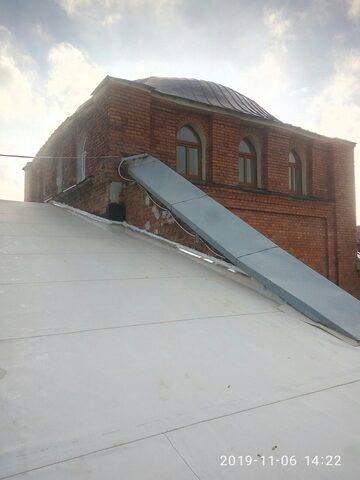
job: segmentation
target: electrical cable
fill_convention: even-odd
[[[162,211],[167,211],[170,215],[176,224],[186,233],[193,238],[197,236],[191,232],[190,232],[183,227],[177,220],[169,209],[158,204],[151,195],[146,189],[145,187],[144,187],[134,180],[124,177],[121,172],[121,167],[124,162],[128,160],[127,156],[120,161],[120,162],[118,166],[118,173],[121,178],[130,183],[136,183],[146,194],[151,202]],[[147,156],[147,154],[142,154],[143,157]]]
[[[120,162],[119,161],[118,170],[117,168],[119,176],[124,180],[130,183],[136,183],[133,179],[129,179],[125,177],[121,174],[121,167],[125,160],[126,162],[127,158],[125,157],[126,158],[122,158]]]
[[[34,156],[28,155],[20,155],[4,154],[0,153],[0,157],[16,158],[25,159],[49,159],[47,160],[54,159],[76,159],[79,157],[75,156],[44,156],[32,155]],[[86,156],[87,159],[117,159],[121,158],[117,155],[103,155],[99,156]]]
[[[220,258],[224,259],[224,257],[212,250],[208,243],[199,236],[185,229],[168,208],[163,207],[157,203],[148,191],[144,187],[134,180],[124,177],[121,172],[121,165],[129,158],[125,157],[126,158],[122,158],[118,166],[118,173],[121,178],[126,181],[130,183],[137,184],[147,195],[152,203],[158,208],[163,211],[167,211],[177,225],[187,234],[193,238],[198,238],[208,249],[212,254]],[[20,155],[6,154],[0,153],[0,157],[7,158],[30,159],[44,159],[48,160],[71,159],[77,159],[77,156],[64,156]],[[102,155],[100,156],[87,156],[86,159],[111,159],[115,160],[121,158],[117,155]],[[148,155],[146,154],[140,154],[139,157]]]
[[[213,250],[208,244],[208,243],[199,236],[185,229],[168,208],[164,207],[157,203],[150,193],[144,187],[134,180],[124,177],[121,173],[121,167],[124,162],[128,160],[125,156],[120,162],[118,168],[118,172],[120,177],[126,181],[130,183],[136,183],[146,194],[151,202],[158,208],[163,211],[167,211],[177,225],[187,234],[193,238],[198,238],[213,255],[222,259],[226,259],[224,257]]]

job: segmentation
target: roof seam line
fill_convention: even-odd
[[[257,251],[242,255],[241,255],[235,258],[239,259],[244,257],[249,256],[260,253],[277,248],[279,249],[280,247],[276,245],[271,247],[270,247]]]
[[[209,422],[234,415],[261,408],[307,396],[340,387],[360,382],[360,378],[350,381],[324,388],[286,398],[249,408],[223,415],[203,420],[179,427],[171,429],[135,439],[127,442],[124,442],[95,450],[73,457],[68,458],[27,470],[8,475],[0,479],[5,480],[11,478],[27,473],[45,468],[51,466],[56,465],[81,458],[101,452],[106,451],[123,446],[133,444],[140,441],[168,434],[174,431],[180,430],[203,423]]]
[[[125,328],[142,327],[158,325],[167,325],[182,322],[187,322],[199,320],[225,319],[235,317],[253,315],[282,314],[285,313],[280,310],[275,309],[270,311],[254,312],[237,313],[225,315],[217,315],[188,318],[183,318],[172,320],[164,321],[133,324],[115,326],[101,327],[98,328],[69,331],[36,335],[32,335],[20,337],[12,337],[0,338],[0,342],[5,341],[27,340],[31,339],[42,338],[65,335],[69,335],[93,332],[111,330]]]
[[[180,203],[185,203],[189,201],[195,200],[206,197],[207,196],[209,196],[206,193],[205,194],[200,196],[194,197],[184,200],[179,201],[171,204],[171,207],[175,205],[182,204]]]
[[[230,413],[207,419],[192,423],[185,426],[177,427],[161,433],[168,433],[174,431],[180,430],[196,425],[217,420],[235,415],[262,408],[289,401],[319,393],[333,389],[360,382],[360,378],[339,384],[338,384],[327,387],[320,389],[296,395],[282,399],[248,408]]]
[[[146,276],[122,277],[102,278],[84,279],[62,280],[48,280],[33,282],[0,282],[0,285],[6,286],[13,285],[36,285],[51,284],[66,283],[89,282],[116,281],[131,280],[137,280],[141,279],[145,280],[150,278],[153,279],[159,279],[182,278],[209,278],[209,275],[184,275],[179,274],[175,275],[151,276],[153,277]]]
[[[176,453],[181,459],[184,463],[194,475],[198,480],[202,480],[201,479],[188,462],[185,458],[179,451],[175,446],[167,434],[168,433],[164,433],[163,435],[168,441],[173,449]]]
[[[149,254],[161,255],[161,252],[147,251],[121,251],[120,253],[121,247],[113,251],[108,251],[106,252],[102,251],[66,252],[58,252],[60,253],[52,252],[47,253],[45,252],[19,252],[15,253],[5,252],[0,252],[1,255],[10,256],[14,255],[28,256],[32,255],[35,256],[54,256],[75,255],[79,256],[88,255],[124,255],[145,254]]]

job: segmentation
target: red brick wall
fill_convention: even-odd
[[[331,170],[333,190],[333,196],[335,207],[335,237],[338,265],[338,282],[344,289],[357,296],[359,295],[359,276],[354,259],[356,252],[356,219],[355,206],[354,155],[353,148],[341,145],[334,141],[331,146],[332,159],[331,166]]]
[[[105,216],[109,197],[109,183],[118,180],[117,163],[122,156],[146,151],[154,155],[172,168],[176,166],[176,132],[182,125],[189,124],[195,128],[202,141],[205,162],[203,180],[196,183],[213,197],[279,245],[356,296],[360,297],[360,280],[356,269],[355,208],[353,159],[353,145],[320,137],[310,138],[294,130],[254,124],[229,115],[187,107],[153,95],[146,88],[110,83],[98,92],[91,107],[74,119],[73,123],[63,129],[46,148],[53,155],[75,156],[75,136],[83,130],[91,133],[86,149],[88,156],[113,155],[118,157],[112,160],[89,159],[89,179],[57,198],[62,202]],[[134,185],[126,185],[119,199],[126,203],[128,222],[184,244],[206,251],[204,246],[185,233],[166,215],[147,202],[145,193]],[[251,137],[261,155],[261,188],[244,189],[238,186],[238,160],[239,142],[245,136]],[[295,196],[288,191],[288,154],[293,147],[307,163],[306,176],[307,196]],[[46,194],[55,194],[55,163],[38,161],[33,166],[43,175]],[[75,184],[75,160],[66,160],[64,176],[66,187]],[[38,173],[32,179],[33,188],[27,187],[37,201],[44,198],[40,193],[34,194],[40,183]]]
[[[128,223],[137,227],[156,234],[160,236],[209,254],[213,256],[214,252],[205,243],[196,237],[190,228],[185,225],[179,226],[168,212],[155,205],[145,191],[135,184],[131,183],[125,186],[120,196],[120,200],[126,203],[127,209],[126,217]]]
[[[100,215],[106,215],[106,211],[109,201],[109,183],[114,179],[118,181],[117,169],[118,159],[104,158],[98,157],[110,155],[110,145],[109,138],[111,130],[109,119],[109,96],[103,92],[96,96],[93,102],[82,112],[75,114],[74,119],[66,126],[58,129],[38,153],[38,157],[45,156],[62,157],[63,165],[63,191],[58,195],[56,183],[56,167],[57,159],[51,160],[35,158],[30,172],[26,171],[26,175],[32,175],[36,172],[32,190],[28,188],[25,193],[25,201],[43,201],[51,198],[57,201]],[[86,135],[86,146],[87,158],[86,162],[87,178],[82,182],[76,185],[76,139],[82,134]],[[42,175],[43,181],[43,189],[39,180]]]
[[[313,268],[336,282],[336,265],[334,247],[334,241],[331,235],[333,212],[333,206],[325,202],[318,202],[311,200],[297,200],[293,198],[285,198],[280,196],[253,192],[240,192],[234,189],[230,191],[225,188],[205,187],[206,192],[234,213],[282,247]]]
[[[310,189],[313,195],[317,197],[325,199],[329,198],[329,194],[331,190],[332,186],[331,184],[332,180],[329,174],[329,165],[331,156],[330,155],[329,146],[322,144],[312,145],[312,150],[311,154],[312,158],[312,162],[311,169],[309,175]]]
[[[208,160],[208,163],[211,164],[211,179],[212,183],[217,183],[227,185],[233,185],[237,183],[238,173],[238,160],[239,144],[241,135],[240,122],[238,121],[234,122],[231,118],[215,114],[211,119],[212,138],[211,139],[211,156]]]
[[[126,86],[117,85],[109,88],[109,109],[108,113],[109,123],[109,146],[112,153],[116,155],[126,153],[136,153],[148,151],[150,147],[150,96],[148,92]]]

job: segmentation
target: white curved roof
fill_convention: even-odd
[[[187,254],[175,247],[118,225],[96,220],[53,205],[0,201],[0,388],[0,479],[13,475],[25,480],[100,479],[150,480],[237,479],[242,476],[250,479],[359,478],[360,350],[307,323],[304,316],[251,288],[252,282],[242,275]],[[297,467],[253,463],[252,467],[221,467],[220,455],[251,455],[253,459],[296,455]],[[308,456],[341,455],[342,467],[306,466],[304,458]]]

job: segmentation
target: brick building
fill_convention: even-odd
[[[133,82],[107,76],[94,91],[92,97],[58,127],[38,153],[36,158],[25,166],[25,200],[42,202],[51,199],[103,216],[111,216],[118,205],[129,223],[196,248],[203,248],[164,212],[151,202],[149,196],[136,184],[123,180],[118,173],[119,160],[123,156],[147,151],[185,176],[226,207],[289,252],[354,295],[360,298],[360,279],[356,264],[355,192],[354,181],[354,143],[336,138],[328,138],[279,121],[253,101],[233,90],[214,83],[194,80],[151,77]]]

